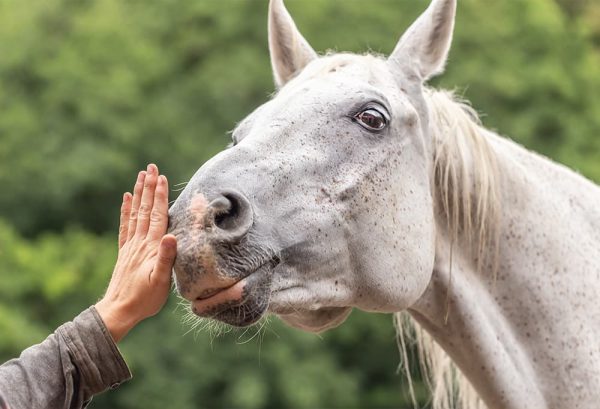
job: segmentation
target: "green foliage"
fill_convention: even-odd
[[[273,92],[266,38],[266,2],[199,0],[86,0],[0,0],[0,184],[3,188],[0,207],[0,295],[0,359],[7,359],[43,337],[100,297],[114,266],[118,207],[122,192],[130,188],[137,169],[151,161],[157,162],[173,183],[185,182],[203,162],[227,144],[227,131]],[[254,329],[213,339],[206,331],[184,335],[189,328],[181,323],[183,312],[174,298],[161,314],[136,328],[121,345],[136,378],[118,391],[102,395],[91,406],[95,408],[178,408],[237,407],[242,408],[409,407],[401,376],[395,374],[399,360],[390,317],[356,312],[339,328],[319,337],[289,329],[273,318],[257,336]],[[457,89],[483,114],[484,124],[580,171],[592,179],[600,182],[600,5],[586,0],[519,0],[499,2],[460,0],[455,40],[446,74],[434,84]],[[288,6],[302,32],[317,50],[391,51],[403,29],[426,7],[426,1],[288,0]]]
[[[109,277],[116,255],[114,240],[107,240],[79,230],[70,230],[59,236],[55,234],[45,234],[30,242],[22,238],[4,223],[0,221],[0,330],[3,335],[0,340],[0,360],[6,360],[28,344],[37,343],[63,322],[75,316],[83,307],[92,303],[98,298]]]
[[[60,229],[69,224],[81,225],[98,232],[114,229],[114,216],[105,209],[115,206],[138,168],[149,161],[156,161],[175,183],[187,180],[198,166],[226,144],[224,134],[261,98],[265,99],[270,88],[270,77],[263,39],[244,22],[245,13],[259,15],[251,3],[226,3],[218,15],[212,2],[187,2],[157,1],[150,6],[145,2],[124,2],[109,0],[82,3],[66,1],[3,2],[0,6],[0,39],[3,49],[0,65],[0,133],[2,140],[0,151],[0,183],[11,193],[0,196],[0,211],[20,230],[28,234],[48,229]],[[256,18],[255,28],[263,25]]]

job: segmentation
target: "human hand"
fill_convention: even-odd
[[[165,175],[159,175],[158,168],[151,163],[146,170],[138,174],[133,196],[129,193],[124,193],[120,221],[118,258],[106,294],[95,306],[116,343],[120,341],[135,325],[144,319],[158,313],[166,302],[170,290],[171,272],[176,253],[176,238],[172,235],[165,235],[168,222],[168,183]]]

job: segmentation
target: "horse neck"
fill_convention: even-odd
[[[464,224],[457,234],[448,218],[451,212],[438,211],[438,231],[435,269],[429,287],[409,313],[437,342],[455,362],[488,406],[492,408],[530,408],[594,406],[600,397],[600,349],[596,346],[600,333],[600,308],[597,300],[600,293],[600,212],[600,189],[577,174],[492,133],[479,128],[494,158],[498,177],[495,182],[500,193],[496,199],[501,210],[499,221],[491,223],[496,228],[497,240],[487,240],[482,250],[465,238]],[[467,173],[473,177],[476,170],[472,166]],[[469,219],[468,215],[458,216],[461,221]],[[590,378],[597,384],[589,388]]]

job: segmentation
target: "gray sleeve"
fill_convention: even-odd
[[[114,389],[121,383],[131,378],[130,372],[106,327],[94,307],[90,307],[70,322],[65,323],[44,341],[23,351],[19,358],[13,359],[0,366],[0,403],[3,399],[9,409],[72,409],[85,407],[93,396],[110,388]]]

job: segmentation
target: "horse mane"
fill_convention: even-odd
[[[482,271],[484,267],[495,274],[498,244],[499,206],[499,176],[494,155],[475,111],[467,102],[459,99],[451,92],[425,89],[425,98],[429,108],[433,155],[433,193],[438,221],[438,228],[446,229],[450,242],[450,277],[452,266],[452,253],[460,248],[474,263],[478,271]],[[485,405],[469,382],[446,353],[422,327],[406,312],[395,313],[394,318],[404,369],[408,378],[410,395],[416,408],[416,400],[408,365],[407,340],[415,345],[424,379],[432,393],[432,409],[484,409]]]

